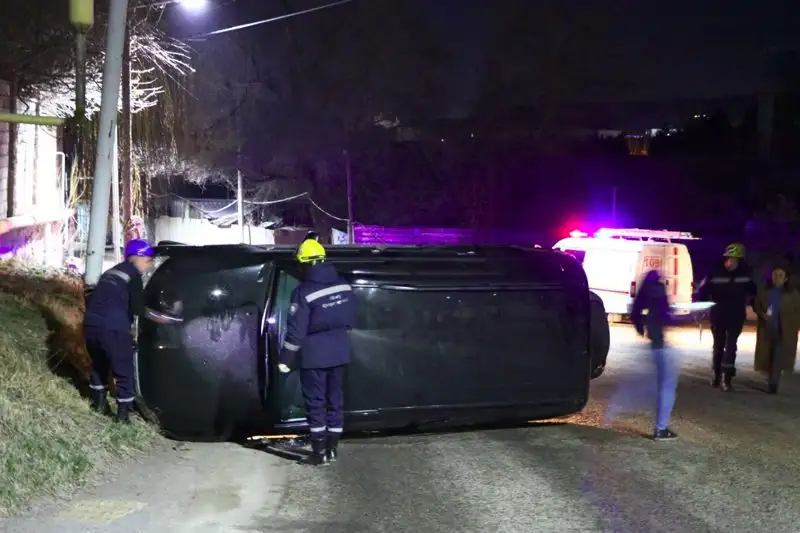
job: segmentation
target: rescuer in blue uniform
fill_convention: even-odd
[[[745,248],[741,243],[733,243],[726,248],[723,261],[701,283],[698,290],[698,299],[716,303],[710,310],[710,318],[713,340],[712,368],[713,372],[712,386],[719,387],[726,392],[732,390],[732,380],[736,373],[736,360],[738,339],[743,329],[746,318],[746,307],[752,304],[756,291],[752,269],[744,262]]]
[[[86,344],[92,363],[90,385],[93,410],[110,416],[112,412],[107,400],[109,370],[115,379],[117,408],[116,421],[127,423],[133,406],[134,396],[134,358],[132,328],[134,316],[142,316],[144,312],[142,274],[152,267],[155,250],[145,240],[132,240],[125,246],[125,260],[105,272],[88,298],[84,320],[84,331]]]
[[[287,331],[279,357],[279,372],[287,373],[296,368],[300,371],[301,385],[307,411],[307,417],[311,435],[312,459],[313,464],[323,464],[335,461],[337,457],[337,446],[343,430],[343,387],[345,368],[351,359],[348,331],[355,322],[355,302],[352,287],[340,277],[333,265],[325,263],[326,255],[324,247],[313,238],[304,240],[297,252],[297,259],[305,268],[303,281],[293,290],[287,323]]]

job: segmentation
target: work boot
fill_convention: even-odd
[[[778,385],[776,384],[772,383],[768,384],[768,394],[773,395],[777,395],[778,391]]]
[[[133,405],[129,402],[125,402],[123,403],[118,403],[117,407],[117,411],[115,421],[119,423],[128,424],[130,423],[130,413]]]
[[[111,407],[108,402],[107,397],[107,392],[104,390],[90,390],[91,400],[91,408],[92,410],[105,416],[112,416],[113,414]]]
[[[714,374],[710,382],[712,387],[716,388],[720,387],[721,381],[721,377],[720,373],[714,373]]]
[[[326,460],[331,463],[336,462],[338,458],[338,450],[339,434],[330,434],[327,436],[326,449]]]
[[[315,439],[311,441],[312,453],[310,457],[308,462],[313,465],[322,465],[327,464],[326,448],[326,444],[325,440],[319,439]]]
[[[732,380],[732,375],[728,374],[727,374],[723,376],[723,379],[721,383],[721,390],[724,392],[731,392],[733,391]]]

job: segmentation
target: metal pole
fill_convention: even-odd
[[[122,219],[126,225],[130,223],[132,212],[132,135],[131,82],[131,44],[130,25],[126,24],[124,53],[122,67],[122,107],[120,115],[120,129],[119,150],[121,182]]]
[[[237,169],[237,219],[240,230],[240,237],[241,243],[245,243],[245,227],[244,222],[243,199],[243,177],[241,171]]]
[[[85,96],[86,84],[86,34],[81,31],[76,34],[76,83],[75,118],[80,121],[85,118],[85,114],[86,100]]]
[[[352,180],[351,163],[348,151],[344,149],[343,153],[345,161],[347,198],[347,219],[348,244],[354,244],[354,216],[353,195]]]
[[[106,59],[103,74],[103,83],[98,138],[92,194],[89,231],[87,249],[85,283],[91,287],[97,283],[102,272],[108,220],[112,155],[118,104],[128,0],[110,0],[108,24]]]
[[[119,132],[119,128],[114,128],[117,130],[114,136],[113,160],[111,189],[112,201],[112,229],[114,252],[115,262],[118,263],[121,261],[122,235],[122,231],[120,217],[120,188],[118,167],[119,149],[118,151],[119,144],[118,140]]]

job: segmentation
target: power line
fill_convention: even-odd
[[[210,32],[198,35],[188,39],[190,41],[201,40],[205,38],[248,28],[278,21],[326,9],[343,5],[351,2],[354,0],[339,0],[327,4],[270,18],[251,22],[235,26],[224,28]]]
[[[321,212],[329,217],[334,219],[338,221],[349,222],[347,218],[338,217],[332,214],[325,210],[320,206],[309,196],[308,199],[311,204],[317,209]]]
[[[247,204],[258,205],[270,205],[282,203],[293,200],[308,196],[308,192],[303,192],[303,193],[277,200],[267,201],[250,201],[246,200],[243,202]]]

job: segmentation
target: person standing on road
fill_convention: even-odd
[[[312,464],[325,464],[336,460],[338,443],[343,430],[343,389],[345,369],[351,358],[348,332],[355,323],[355,301],[351,286],[339,276],[334,266],[327,263],[325,248],[313,238],[303,241],[297,252],[297,260],[304,267],[303,280],[292,292],[286,334],[279,357],[278,371],[285,374],[299,367],[302,392],[306,405],[308,422],[311,435]]]
[[[710,301],[715,303],[710,312],[711,325],[713,340],[712,368],[713,372],[712,386],[719,387],[726,392],[732,390],[732,380],[736,373],[737,343],[746,319],[746,308],[751,303],[756,291],[752,270],[744,261],[745,249],[741,243],[733,243],[726,248],[723,262],[707,277],[702,281],[698,289],[698,299],[702,301]]]
[[[93,410],[111,416],[112,412],[107,397],[109,370],[115,379],[117,409],[116,422],[128,423],[134,400],[134,355],[132,327],[135,316],[144,316],[142,275],[152,267],[156,250],[145,240],[132,240],[125,245],[125,260],[103,273],[97,285],[88,297],[84,319],[84,332],[86,345],[92,364],[90,387]]]
[[[668,426],[675,400],[678,381],[678,371],[674,352],[665,344],[665,330],[670,318],[670,309],[666,290],[658,271],[652,270],[645,275],[639,292],[634,300],[631,311],[631,319],[639,335],[647,335],[651,342],[651,350],[656,371],[657,389],[657,409],[653,436],[654,440],[671,440],[678,437]]]
[[[788,268],[780,266],[773,269],[769,282],[758,290],[753,307],[758,319],[758,324],[754,366],[756,371],[767,373],[768,394],[777,394],[782,373],[792,374],[796,360],[798,337],[798,328],[800,328],[800,293],[791,286]]]

